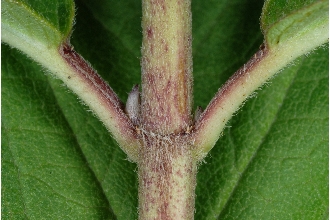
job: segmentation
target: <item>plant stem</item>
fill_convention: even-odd
[[[188,127],[191,123],[192,87],[192,71],[191,28],[191,17],[190,0],[142,0],[142,7],[143,12],[142,23],[143,32],[142,55],[142,104],[141,115],[142,127],[147,130],[160,134],[168,134],[176,132],[180,132]]]
[[[143,157],[139,163],[139,219],[144,220],[152,219],[167,220],[173,219],[178,220],[194,219],[194,208],[196,177],[197,168],[196,161],[191,153],[189,143],[184,136],[171,136],[163,137],[159,135],[151,134],[143,134],[143,138],[144,146],[141,153]]]
[[[138,130],[141,136],[141,144],[138,163],[139,171],[139,219],[193,219],[194,213],[194,199],[196,180],[196,161],[191,153],[191,143],[189,135],[185,133],[192,123],[191,111],[192,99],[192,71],[191,28],[191,17],[190,0],[142,0],[143,15],[142,22],[143,33],[142,54],[142,87],[140,124]]]

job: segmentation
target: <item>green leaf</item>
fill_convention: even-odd
[[[114,216],[101,186],[87,162],[76,136],[64,116],[47,78],[40,67],[16,51],[4,46],[2,50],[3,55],[2,76],[2,165],[2,218],[7,219],[27,218],[32,219],[65,219],[66,217],[83,219],[106,218]]]
[[[274,219],[286,219],[288,215],[293,219],[323,219],[327,216],[328,204],[328,110],[328,64],[327,51],[321,48],[308,57],[303,57],[296,61],[294,65],[280,73],[272,82],[272,83],[257,94],[257,98],[250,100],[233,119],[225,131],[223,136],[206,159],[206,164],[201,166],[198,177],[200,181],[197,187],[197,193],[201,202],[196,208],[202,210],[197,218],[211,219],[215,216],[220,219],[266,219],[270,217]],[[315,70],[318,74],[309,74]]]
[[[103,126],[60,81],[50,76],[37,64],[16,50],[3,45],[2,52],[2,219],[137,219],[137,177],[135,164],[130,163]],[[238,112],[211,153],[200,166],[198,176],[195,219],[324,219],[328,217],[328,50],[322,48],[297,60],[291,66],[280,73]],[[249,59],[263,41],[259,25],[262,2],[257,0],[219,1],[192,1],[193,20],[194,86],[195,105],[205,107],[218,89],[228,78],[235,71]],[[119,1],[76,1],[77,14],[72,40],[75,49],[87,59],[124,101],[133,84],[140,82],[141,12],[141,3],[135,0]],[[46,14],[52,10],[50,6],[41,15],[51,20],[52,16]]]
[[[261,19],[261,26],[264,33],[266,42],[270,49],[288,41],[293,41],[304,46],[311,44],[312,47],[318,46],[318,41],[319,36],[325,34],[325,40],[328,39],[329,13],[329,2],[324,0],[314,1],[299,1],[267,0],[264,6]]]
[[[71,32],[74,14],[74,4],[72,0],[45,0],[41,1],[29,0],[17,0],[13,1],[9,0],[1,0],[2,8],[1,12],[2,18],[2,30],[3,34],[2,38],[4,38],[18,48],[23,46],[23,44],[29,44],[32,48],[32,45],[38,47],[42,44],[51,47],[55,46],[56,47],[64,40],[68,37]]]
[[[307,7],[321,1],[317,0],[298,0],[294,1],[276,0],[278,1],[270,0],[266,0],[264,4],[263,9],[263,13],[261,19],[261,23],[263,30],[267,30],[268,29],[273,25],[278,22],[282,19],[293,13],[293,15],[297,11],[305,7]]]

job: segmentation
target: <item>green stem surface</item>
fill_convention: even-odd
[[[191,18],[190,0],[166,0],[160,1],[142,0],[143,16],[142,21],[143,33],[142,56],[142,95],[140,132],[142,136],[138,165],[139,169],[139,219],[143,220],[152,219],[194,219],[194,194],[196,182],[196,162],[191,153],[191,141],[185,134],[192,123],[191,115],[192,97],[192,81]]]
[[[197,168],[196,161],[191,152],[190,145],[190,141],[184,136],[179,135],[163,136],[151,133],[142,132],[143,138],[143,147],[140,153],[144,157],[138,162],[139,168],[139,219],[144,220],[152,219],[167,220],[171,219],[179,220],[194,219],[195,192]]]
[[[142,3],[143,16],[142,21],[143,34],[142,53],[142,103],[141,116],[143,124],[141,126],[145,129],[160,134],[168,134],[184,130],[191,125],[192,85],[192,53],[191,46],[192,42],[191,33],[191,17],[190,0],[165,0],[161,1],[147,0],[143,0]]]

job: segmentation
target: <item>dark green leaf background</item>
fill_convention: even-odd
[[[2,44],[2,219],[137,219],[137,182],[136,165],[129,162],[103,126],[60,81],[55,79],[41,67],[16,50]],[[198,176],[195,219],[328,219],[328,51],[326,46],[300,58],[279,74],[241,108],[228,125],[218,143],[200,166]],[[262,43],[259,19],[263,2],[259,0],[240,0],[222,1],[192,1],[193,24],[194,88],[195,104],[205,107],[218,89],[234,71],[246,62]],[[112,87],[124,102],[133,84],[140,82],[141,8],[141,2],[134,0],[119,1],[113,0],[87,1],[76,1],[76,22],[71,41],[77,51],[83,55]]]

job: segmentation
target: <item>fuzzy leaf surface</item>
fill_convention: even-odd
[[[329,2],[324,0],[312,1],[287,1],[267,0],[264,5],[261,18],[260,17],[261,27],[265,36],[266,43],[270,49],[293,39],[294,41],[306,44],[313,44],[316,39],[325,32],[328,37],[329,15]]]
[[[70,35],[72,29],[74,13],[74,4],[72,0],[54,0],[56,1],[48,0],[43,1],[23,0],[17,0],[13,1],[7,0],[1,0],[2,6],[1,12],[2,18],[2,31],[4,34],[3,38],[12,38],[15,47],[19,47],[22,44],[28,44],[32,47],[39,47],[40,44],[45,45],[48,47],[56,47]],[[11,39],[7,39],[6,40],[11,41]]]

